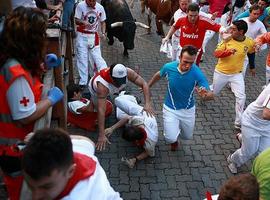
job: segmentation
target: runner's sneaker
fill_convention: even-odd
[[[213,85],[212,83],[209,87],[210,91],[213,91]]]
[[[241,130],[241,124],[236,124],[238,123],[234,124],[235,129],[240,130]]]
[[[121,162],[128,166],[129,168],[133,168],[134,167],[136,162],[136,158],[127,159],[126,157],[122,157],[121,160]]]
[[[231,154],[230,154],[227,159],[229,171],[230,169],[231,173],[236,174],[237,172],[237,168],[235,164],[235,162],[234,164],[231,158]]]
[[[240,144],[240,148],[242,144],[242,136],[241,132],[240,132],[236,134],[236,138]]]

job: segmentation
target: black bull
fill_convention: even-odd
[[[109,40],[108,44],[113,46],[114,41],[114,37],[118,38],[119,42],[123,42],[124,48],[124,56],[128,56],[128,49],[134,49],[134,41],[136,29],[137,25],[138,26],[145,28],[149,28],[148,26],[139,22],[136,22],[131,13],[128,5],[125,0],[102,0],[101,3],[105,10],[107,18],[106,22],[107,32],[107,36]]]

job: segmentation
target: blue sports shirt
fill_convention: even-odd
[[[180,61],[176,61],[165,64],[160,70],[160,76],[162,77],[166,77],[168,82],[167,91],[166,98],[165,96],[164,104],[170,108],[175,110],[184,109],[188,109],[194,106],[194,90],[196,86],[203,87],[208,90],[209,90],[209,85],[207,80],[205,76],[200,69],[196,64],[192,64],[190,70],[184,73],[181,73],[178,68],[179,62]]]

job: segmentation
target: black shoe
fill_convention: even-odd
[[[83,91],[87,86],[85,85],[79,85],[80,89]]]

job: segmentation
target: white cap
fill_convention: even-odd
[[[127,68],[122,64],[116,64],[112,70],[112,78],[114,82],[117,86],[118,87],[119,87],[124,84],[126,84],[127,80]]]
[[[113,69],[112,72],[112,77],[117,78],[123,78],[127,76],[127,71],[126,67],[122,64],[116,64]]]

